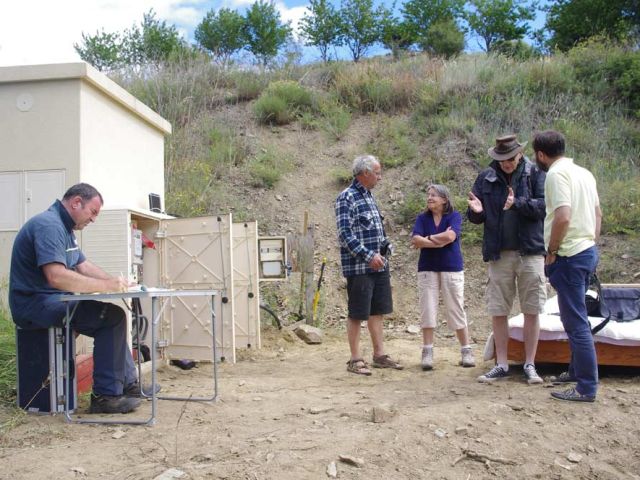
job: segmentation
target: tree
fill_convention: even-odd
[[[525,0],[470,0],[469,9],[465,16],[471,30],[475,32],[485,44],[477,42],[486,51],[491,53],[494,43],[522,39],[531,29],[527,22],[533,20],[535,15],[535,5],[527,5]]]
[[[451,19],[442,19],[432,23],[429,27],[424,38],[422,45],[422,49],[433,55],[449,58],[459,55],[464,50],[465,42],[465,33],[460,29],[455,20]]]
[[[403,18],[409,32],[415,43],[424,47],[429,43],[425,39],[430,27],[433,23],[455,20],[461,16],[464,8],[465,0],[408,0],[402,7]],[[459,27],[456,26],[456,30],[460,31]]]
[[[638,29],[640,17],[638,0],[556,0],[553,4],[547,7],[547,16],[545,28],[549,32],[550,38],[546,40],[549,47],[565,51],[571,48],[581,41],[599,35],[614,39],[626,37],[630,34],[638,35]]]
[[[114,69],[119,67],[123,61],[121,53],[122,47],[122,41],[118,33],[108,33],[103,30],[93,35],[82,33],[82,44],[74,43],[74,48],[82,60],[87,62],[96,68],[101,71]]]
[[[189,48],[185,41],[181,39],[174,25],[167,25],[166,21],[161,21],[156,18],[154,10],[152,9],[143,15],[143,20],[140,26],[134,24],[131,29],[125,32],[123,47],[126,63],[133,65],[158,64],[189,52]]]
[[[276,56],[280,48],[285,45],[291,33],[291,29],[288,23],[282,25],[279,12],[277,11],[273,2],[264,0],[258,0],[246,11],[245,22],[245,36],[247,44],[245,48],[253,54],[265,68],[269,61]]]
[[[244,18],[236,11],[224,8],[221,8],[217,13],[213,10],[209,11],[195,30],[195,39],[200,46],[213,54],[214,58],[218,60],[222,65],[226,65],[229,61],[232,55],[242,49],[246,44],[246,40],[244,32],[245,24]]]
[[[408,50],[415,41],[415,37],[407,24],[396,17],[393,13],[395,9],[395,1],[390,9],[381,7],[380,40],[385,47],[391,50],[394,59],[398,59],[402,51]]]
[[[328,58],[328,50],[330,46],[340,46],[340,35],[341,29],[340,16],[331,3],[327,0],[311,0],[309,6],[309,14],[305,13],[300,22],[300,31],[307,40],[305,45],[319,48],[323,62],[327,62]]]
[[[373,0],[343,0],[341,5],[340,14],[342,29],[340,37],[343,43],[350,50],[354,62],[358,62],[361,57],[376,43],[380,41],[380,26],[382,22],[383,13],[380,9],[373,11]]]

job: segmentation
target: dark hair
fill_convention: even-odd
[[[84,183],[80,183],[75,185],[74,185],[67,190],[63,197],[63,200],[68,200],[76,196],[81,196],[83,207],[86,201],[87,202],[91,200],[95,197],[99,197],[102,206],[104,203],[103,198],[96,188],[88,184]]]
[[[565,154],[565,138],[561,133],[553,130],[546,130],[546,131],[535,133],[532,144],[533,150],[536,152],[540,151],[551,158],[556,158]]]
[[[437,195],[446,200],[446,202],[443,207],[443,214],[448,214],[453,213],[454,209],[450,199],[450,193],[447,187],[443,185],[439,184],[432,184],[427,187],[427,192],[432,189],[434,190]]]

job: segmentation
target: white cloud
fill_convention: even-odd
[[[101,30],[109,32],[120,32],[141,21],[144,13],[153,8],[157,18],[175,26],[181,35],[193,42],[193,30],[210,9],[217,9],[222,6],[243,12],[256,0],[2,0],[0,10],[0,66],[80,61],[72,45],[81,42],[81,33],[94,34]],[[287,7],[284,0],[279,0],[275,3],[283,22],[290,21],[295,34],[298,29],[298,24],[307,9],[305,6]]]
[[[0,65],[10,65],[67,62],[80,60],[72,46],[81,40],[82,32],[92,34],[99,30],[112,31],[121,31],[141,21],[144,13],[153,8],[158,18],[176,26],[181,33],[193,29],[202,17],[201,10],[206,7],[206,0],[8,0],[3,0],[0,16]]]

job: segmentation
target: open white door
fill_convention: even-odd
[[[169,288],[178,289],[215,289],[220,291],[215,300],[216,324],[216,337],[218,360],[235,361],[234,297],[233,284],[232,227],[231,214],[214,217],[182,218],[163,220],[157,236],[160,240],[162,263],[162,273],[161,284]],[[161,338],[167,341],[168,345],[165,352],[169,359],[190,359],[198,361],[211,361],[211,339],[213,331],[209,311],[209,297],[175,297],[164,312],[161,330]]]
[[[260,312],[259,307],[260,303],[258,273],[257,244],[257,222],[239,222],[233,223],[233,267],[235,328],[236,348],[261,348],[260,329]]]

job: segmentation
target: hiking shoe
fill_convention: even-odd
[[[118,396],[98,395],[92,392],[90,404],[89,413],[103,413],[108,414],[123,413],[128,413],[136,409],[140,404],[140,400],[136,398],[133,398],[122,395]]]
[[[595,402],[595,395],[588,395],[580,394],[574,386],[568,389],[563,391],[555,391],[551,392],[552,398],[560,400],[579,402]]]
[[[496,365],[488,372],[478,377],[477,381],[481,383],[492,383],[497,380],[501,380],[509,377],[509,373],[500,366]]]
[[[136,381],[136,382],[130,384],[124,388],[123,395],[130,397],[139,398],[143,396],[150,397],[152,393],[151,385],[143,385],[141,393],[140,387],[140,383]],[[156,384],[155,389],[156,394],[160,392],[161,388],[160,384]]]
[[[527,364],[523,367],[524,375],[529,385],[530,385],[543,383],[543,379],[539,376],[536,370],[535,365],[531,364]]]
[[[561,374],[556,377],[551,377],[552,384],[556,385],[576,382],[576,379],[571,376],[567,370],[566,372],[562,372]]]
[[[461,364],[464,368],[475,367],[475,359],[471,348],[467,348],[462,348],[461,351],[461,359],[460,366]]]
[[[404,368],[401,364],[391,359],[390,355],[382,355],[378,357],[373,356],[372,366],[376,368],[390,368],[400,370]]]
[[[422,350],[421,362],[422,370],[424,371],[433,370],[433,348],[427,348],[423,347]]]

